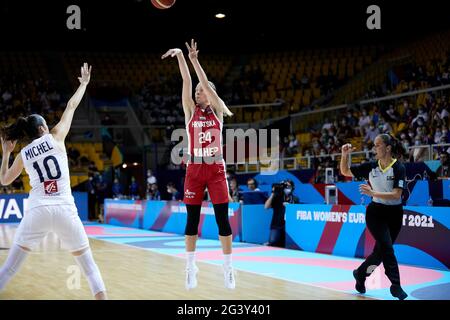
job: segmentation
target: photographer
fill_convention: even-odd
[[[286,204],[299,203],[299,199],[293,193],[295,187],[292,180],[288,180],[272,185],[272,193],[265,203],[265,209],[273,208],[273,214],[271,223],[271,227],[269,241],[266,245],[272,246],[285,247],[285,209]]]

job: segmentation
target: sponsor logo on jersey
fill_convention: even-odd
[[[185,194],[184,194],[186,198],[191,199],[193,199],[195,197],[196,193],[194,192],[192,192],[187,189],[186,188]]]
[[[401,188],[404,188],[404,180],[399,180],[398,186]]]
[[[45,194],[50,195],[48,194],[53,194],[58,192],[58,188],[57,181],[55,180],[44,181],[44,186]]]

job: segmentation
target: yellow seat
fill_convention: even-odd
[[[406,127],[407,126],[406,123],[402,122],[398,124],[397,127],[397,132],[399,132],[403,131]]]
[[[101,153],[103,152],[103,144],[100,142],[98,142],[94,144],[94,148],[96,152]]]
[[[84,176],[78,176],[78,184],[79,184],[83,183],[87,181],[89,177],[86,175],[82,175]]]
[[[71,175],[70,177],[71,187],[74,187],[78,185],[78,176],[73,176]]]
[[[94,160],[96,166],[99,171],[103,171],[104,169],[104,161],[98,158]]]

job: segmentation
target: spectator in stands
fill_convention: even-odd
[[[12,95],[8,88],[3,92],[2,96],[3,102],[5,105],[8,104],[11,100],[13,96]]]
[[[388,134],[392,132],[393,131],[392,127],[389,122],[385,121],[385,120],[382,116],[379,121],[378,126],[380,133],[386,133]]]
[[[425,145],[425,147],[421,147],[423,144],[423,137],[420,135],[416,135],[415,140],[414,146],[415,146],[410,152],[410,161],[413,162],[422,162],[426,160],[427,150],[428,149]]]
[[[320,145],[325,145],[328,141],[329,139],[328,130],[324,129],[322,129],[321,134],[319,139],[315,138],[311,141],[313,141],[313,148],[314,146],[314,139],[316,139],[317,146],[316,147],[316,148],[322,146]]]
[[[69,160],[69,163],[71,167],[77,167],[79,166],[79,162],[80,152],[75,148],[69,147],[67,151]]]
[[[411,144],[409,139],[405,132],[401,133],[400,138],[402,144],[405,150],[408,150],[410,145]]]
[[[131,183],[129,187],[129,193],[132,200],[139,199],[139,185],[134,176],[132,176],[131,179]]]
[[[230,182],[231,179],[235,178],[235,172],[232,170],[227,170],[226,173],[226,177],[228,182]]]
[[[445,125],[443,125],[441,129],[442,129],[442,136],[445,141],[445,142],[440,141],[442,142],[440,143],[446,143],[450,142],[450,133],[448,131],[448,127]]]
[[[98,168],[96,166],[94,161],[90,161],[88,167],[88,172],[92,174],[95,174],[93,173],[98,172]]]
[[[104,209],[104,201],[108,196],[108,184],[106,180],[104,179],[102,174],[98,174],[98,179],[96,183],[96,187],[97,199],[99,207],[99,213],[98,215],[100,224],[101,222],[102,224],[104,220],[103,211],[104,213],[103,207]]]
[[[286,137],[284,137],[280,145],[280,152],[282,156],[282,158],[287,157],[288,155],[287,151],[289,146],[289,139],[286,135]]]
[[[152,185],[152,184],[156,184],[157,183],[157,179],[156,178],[153,174],[151,169],[148,169],[147,172],[147,184]]]
[[[369,128],[371,120],[370,116],[368,114],[366,109],[363,109],[359,119],[358,124],[361,136],[365,136],[366,132],[367,129]]]
[[[89,176],[88,180],[86,184],[86,190],[88,194],[88,217],[90,221],[97,219],[98,215],[97,204],[97,197],[96,186],[93,174],[90,173]]]
[[[328,120],[330,119],[326,118],[325,118],[322,128],[322,129],[326,129],[327,130],[331,129],[332,125],[332,122]]]
[[[404,109],[404,113],[403,114],[400,118],[400,122],[407,123],[405,124],[410,124],[414,118],[414,115],[412,111],[409,107],[408,107]]]
[[[331,139],[335,142],[337,142],[337,138],[336,129],[333,125],[328,131],[328,134],[329,138],[327,142]]]
[[[390,104],[388,109],[386,112],[386,119],[384,119],[388,122],[398,122],[400,119],[399,114],[396,112],[393,104]]]
[[[115,178],[112,187],[112,195],[114,199],[121,199],[123,195],[123,188],[121,184],[120,183],[118,178]]]
[[[408,129],[408,138],[411,142],[412,145],[413,143],[413,142],[415,138],[416,135],[415,132],[414,128],[410,127]]]
[[[299,203],[299,199],[293,194],[295,186],[293,180],[287,180],[273,186],[271,195],[266,201],[264,205],[265,209],[273,208],[273,214],[271,222],[270,231],[269,241],[266,245],[272,246],[285,247],[285,212],[287,204]]]
[[[339,152],[339,148],[336,142],[335,142],[336,140],[332,138],[330,138],[326,147],[327,147],[328,154],[331,154]]]
[[[447,105],[440,107],[440,115],[439,113],[440,118],[444,124],[448,123],[448,121],[450,117]]]
[[[440,153],[440,165],[437,170],[436,173],[437,179],[449,179],[450,177],[450,161],[449,154],[446,152],[444,151]]]
[[[170,200],[175,201],[181,201],[183,198],[181,193],[177,190],[175,185],[173,182],[169,182],[167,185],[167,191],[170,195]]]
[[[438,153],[440,154],[441,152],[445,152],[449,153],[450,152],[450,148],[447,144],[447,146],[440,146],[436,148]],[[441,144],[446,144],[447,142],[447,140],[446,140],[444,135],[442,135],[439,142]]]
[[[353,136],[353,129],[348,123],[346,118],[342,118],[336,134],[338,138],[338,139],[345,140],[346,140],[352,136]]]
[[[161,196],[158,187],[159,186],[155,183],[151,184],[150,184],[148,189],[147,192],[147,197],[146,195],[147,200],[161,200]]]
[[[237,181],[235,178],[232,178],[229,182],[229,187],[230,201],[233,202],[243,202],[243,198],[242,191],[238,186]]]
[[[364,143],[374,142],[375,138],[380,134],[378,127],[375,127],[375,124],[372,120],[369,125],[369,127],[366,132],[366,134],[364,138]]]
[[[293,134],[290,134],[289,137],[289,143],[288,147],[286,151],[286,155],[289,157],[295,156],[298,152],[298,142],[296,138]]]
[[[253,178],[249,178],[247,181],[247,186],[250,192],[251,191],[260,191],[259,187],[258,189],[258,184],[256,180]]]
[[[307,74],[304,74],[301,79],[301,85],[302,89],[306,89],[310,88],[309,79],[306,75]]]
[[[348,125],[352,128],[356,127],[357,123],[358,122],[356,118],[351,110],[348,110],[346,114],[345,118],[347,125]]]
[[[441,137],[443,136],[441,128],[437,127],[433,139],[433,143],[437,144],[441,142]]]
[[[411,124],[413,125],[417,122],[418,127],[419,126],[424,125],[428,120],[428,115],[425,111],[423,106],[420,106],[418,109],[418,113],[416,117],[412,120]]]
[[[314,155],[318,155],[319,154],[321,149],[321,145],[317,137],[313,137],[315,138],[312,138],[312,144],[311,142],[313,153]]]

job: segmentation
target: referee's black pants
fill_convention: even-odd
[[[387,205],[371,202],[368,206],[366,212],[366,225],[376,242],[373,252],[370,254],[357,270],[359,279],[364,279],[372,273],[377,266],[379,266],[382,261],[385,269],[385,273],[393,285],[400,285],[400,277],[398,265],[394,252],[393,245],[401,229],[403,218],[403,209],[402,205]]]

